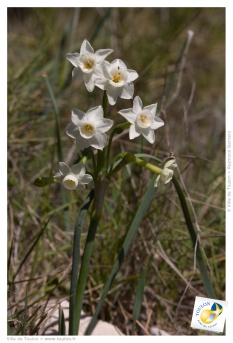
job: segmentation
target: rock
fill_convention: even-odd
[[[46,307],[46,311],[49,311],[45,321],[41,326],[39,330],[39,335],[58,335],[58,329],[59,309],[59,301],[50,300]],[[111,324],[101,320],[98,320],[96,325],[91,335],[111,336],[116,335],[123,335],[119,328]],[[92,317],[86,315],[82,310],[80,323],[79,328],[79,335],[84,335],[86,329]],[[69,303],[66,299],[60,303],[60,304],[64,314],[66,330],[66,335],[68,335],[69,325]]]
[[[150,329],[150,333],[153,335],[160,336],[166,335],[170,335],[170,334],[163,330],[159,328],[155,327],[151,327]]]

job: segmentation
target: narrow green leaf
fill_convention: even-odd
[[[106,9],[104,13],[101,17],[99,21],[95,26],[94,24],[94,30],[89,41],[90,41],[91,45],[92,44],[96,37],[97,37],[105,22],[107,20],[111,13],[112,9],[113,8],[106,8]]]
[[[99,301],[97,305],[96,310],[86,330],[85,335],[90,335],[94,328],[97,322],[97,318],[110,288],[127,254],[133,240],[137,232],[138,228],[146,213],[154,197],[157,188],[154,188],[154,184],[156,176],[154,175],[151,181],[145,194],[142,199],[141,203],[129,228],[122,246],[117,259],[114,264],[108,279],[105,285],[103,292]]]
[[[58,59],[62,61],[62,67],[58,66],[61,68],[61,72],[59,74],[59,85],[62,90],[69,86],[70,83],[72,79],[70,71],[70,64],[68,63],[64,63],[66,53],[71,52],[72,52],[76,36],[77,29],[79,20],[79,17],[81,9],[79,8],[74,8],[71,13],[69,19],[67,21],[67,27],[64,31],[64,33],[61,41],[60,50],[58,53]]]
[[[66,335],[66,331],[65,322],[64,313],[60,304],[59,309],[59,313],[58,328],[58,334],[59,336],[64,335],[64,336]]]
[[[109,180],[105,179],[101,179],[96,181],[95,188],[95,192],[94,201],[93,212],[91,220],[89,227],[85,245],[80,272],[77,284],[76,293],[74,312],[74,319],[72,320],[73,326],[73,335],[77,335],[78,333],[82,307],[84,297],[84,293],[86,286],[89,268],[91,256],[93,251],[94,241],[102,210],[105,193],[109,182]]]
[[[75,296],[77,285],[78,274],[80,261],[80,247],[81,235],[81,231],[85,217],[94,197],[94,189],[92,189],[83,204],[78,216],[75,227],[74,234],[73,250],[72,265],[71,277],[70,294],[69,318],[69,335],[73,335],[74,333],[74,316],[75,300]]]
[[[135,299],[133,311],[133,322],[132,331],[132,335],[134,335],[135,331],[136,322],[139,318],[142,304],[143,300],[144,290],[145,285],[146,275],[147,270],[146,267],[143,267],[142,270],[137,286],[136,290],[136,294]]]
[[[201,251],[199,246],[199,242],[197,242],[197,237],[190,214],[186,199],[182,190],[179,183],[175,177],[173,175],[173,183],[175,187],[179,197],[184,216],[186,223],[191,239],[193,247],[196,251],[196,257],[200,272],[204,285],[206,292],[208,297],[215,299],[216,297],[215,292],[212,285],[205,265]]]
[[[61,162],[63,161],[63,157],[62,146],[60,130],[60,123],[59,110],[54,94],[52,87],[49,80],[48,76],[46,74],[45,79],[46,85],[48,90],[54,107],[55,119],[55,133],[57,140],[57,149],[58,161]],[[64,219],[66,228],[66,232],[70,232],[70,218],[69,213],[67,209],[65,209],[64,212]],[[63,205],[67,203],[68,203],[68,195],[64,188],[62,186],[61,188],[62,201]]]
[[[59,111],[57,103],[54,95],[52,87],[49,80],[48,76],[47,75],[43,78],[45,78],[46,85],[48,89],[54,108],[55,118],[55,130],[57,141],[57,149],[58,157],[59,161],[63,161],[63,157],[61,140],[60,129],[60,124]]]
[[[12,331],[8,320],[7,323],[7,334],[8,336],[12,335]]]
[[[109,142],[107,148],[107,156],[106,161],[107,159],[106,167],[107,172],[108,170],[110,156],[110,154],[112,143],[113,138],[115,134],[119,134],[124,131],[124,129],[131,127],[129,122],[125,122],[117,125],[116,125],[111,133],[109,138]]]
[[[24,258],[20,264],[17,270],[12,279],[13,282],[14,280],[18,274],[20,270],[30,255],[34,248],[38,242],[40,238],[45,230],[53,214],[49,217],[49,219],[48,220],[42,229],[39,233],[36,239],[26,254]]]
[[[28,304],[28,283],[26,286],[26,291],[25,306],[24,311],[23,322],[22,335],[25,335],[26,331],[27,318]]]
[[[9,282],[10,278],[10,271],[11,261],[13,250],[13,239],[11,240],[11,244],[10,246],[8,255],[7,268],[7,282]]]

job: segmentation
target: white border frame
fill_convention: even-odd
[[[130,0],[127,1],[127,6],[125,6],[126,2],[122,0],[114,0],[108,1],[104,0],[94,1],[76,1],[72,0],[60,1],[44,0],[36,1],[26,0],[22,1],[12,0],[7,1],[2,0],[0,5],[1,41],[1,61],[0,65],[1,71],[1,81],[0,85],[1,97],[1,105],[0,126],[3,131],[0,136],[1,142],[1,175],[0,179],[1,199],[1,233],[2,237],[0,250],[2,255],[1,262],[1,276],[6,275],[7,255],[6,240],[7,242],[7,210],[6,206],[7,192],[7,125],[7,27],[7,7],[75,7],[79,4],[79,7],[197,7],[222,7],[226,9],[226,143],[227,141],[227,132],[231,130],[231,137],[233,134],[233,93],[232,88],[233,75],[232,71],[233,55],[232,43],[233,41],[233,29],[232,25],[233,19],[233,5],[231,0],[203,0],[187,1],[162,0],[152,1],[144,0],[143,3]],[[143,336],[143,339],[154,341],[168,340],[174,342],[187,342],[199,339],[199,342],[206,341],[207,337],[213,342],[217,341],[226,342],[233,337],[233,328],[230,315],[233,308],[233,295],[232,262],[233,260],[231,242],[233,242],[232,238],[233,208],[231,208],[231,212],[226,212],[226,254],[227,258],[226,263],[226,299],[221,299],[228,301],[228,312],[226,336]],[[0,341],[5,342],[9,341],[7,337],[6,314],[7,304],[6,294],[7,290],[4,277],[2,278],[0,295],[1,311],[5,311],[1,314]],[[134,340],[134,342],[142,339],[142,337],[138,336],[129,337],[125,336],[121,336],[120,340]],[[92,340],[92,337],[78,336],[78,340]],[[119,337],[112,336],[111,340],[119,340]],[[101,337],[102,341],[109,340],[109,337]],[[231,168],[231,180],[233,179],[232,166]],[[75,336],[73,340],[75,342],[77,338]],[[43,341],[46,336],[39,341]]]

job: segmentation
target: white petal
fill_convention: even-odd
[[[97,87],[103,90],[105,90],[107,87],[108,81],[104,78],[102,78],[96,77],[95,84]]]
[[[64,175],[63,175],[59,172],[57,173],[52,177],[58,182],[62,182],[62,181],[64,177]]]
[[[163,126],[164,126],[164,124],[163,120],[158,117],[156,117],[155,116],[154,121],[151,126],[151,130],[152,129],[154,130],[159,128]]]
[[[82,70],[78,67],[77,67],[73,69],[72,73],[72,77],[78,81],[84,80],[83,79],[83,74]]]
[[[97,119],[95,123],[95,125],[97,132],[102,133],[107,132],[112,126],[114,122],[113,121],[113,120],[106,118],[100,118],[102,119]]]
[[[114,105],[116,102],[118,97],[121,93],[122,92],[122,88],[116,87],[114,87],[109,84],[108,86],[107,84],[107,90],[106,88],[107,93],[107,97],[108,97],[109,104]]]
[[[92,176],[88,174],[83,175],[81,178],[79,178],[80,183],[83,184],[87,184],[93,180]]]
[[[143,136],[147,139],[149,143],[153,144],[155,140],[155,135],[154,130],[149,129],[151,128],[149,128],[143,129],[143,133],[142,131]]]
[[[89,147],[90,145],[90,139],[83,138],[80,134],[79,130],[77,130],[77,126],[72,123],[71,123],[67,126],[66,130],[66,134],[70,137],[75,139],[76,141],[76,145],[78,149],[82,150]]]
[[[101,105],[99,106],[97,106],[88,110],[86,114],[86,116],[87,120],[92,122],[95,123],[97,119],[103,118],[103,109]]]
[[[86,87],[89,92],[92,92],[94,90],[95,82],[95,77],[93,72],[89,74],[83,74],[83,79]]]
[[[130,84],[126,84],[123,89],[121,94],[120,97],[124,99],[131,99],[133,97],[134,91],[134,87],[133,83],[128,83]]]
[[[103,75],[107,80],[111,80],[112,78],[110,73],[109,68],[106,64],[107,63],[103,64]]]
[[[138,96],[136,96],[133,101],[133,111],[137,114],[141,112],[143,107],[143,104],[141,98]]]
[[[76,147],[81,150],[85,150],[84,149],[89,147],[91,144],[90,139],[86,139],[81,136],[79,131],[76,131]]]
[[[104,60],[102,64],[102,66],[105,66],[109,69],[111,67],[111,63],[108,61]]]
[[[132,110],[132,108],[128,109],[125,109],[118,112],[121,115],[128,121],[132,124],[134,124],[136,120],[137,116]]]
[[[79,125],[81,120],[84,118],[85,114],[84,112],[78,109],[72,109],[71,118],[72,122],[76,125]]]
[[[84,55],[88,53],[94,53],[94,51],[90,43],[85,39],[82,44],[81,47],[80,52],[83,56]]]
[[[145,106],[144,109],[147,109],[155,116],[157,108],[157,104],[150,104],[152,105]]]
[[[118,65],[121,69],[126,70],[127,70],[127,67],[123,61],[119,59],[115,59],[115,60],[111,62],[111,69],[114,68],[118,68]]]
[[[67,53],[66,56],[67,59],[71,62],[73,66],[78,67],[78,63],[79,57],[80,54],[78,53],[70,54],[72,53]]]
[[[79,182],[76,189],[80,191],[85,189],[85,185],[80,183],[81,182]]]
[[[59,162],[59,172],[64,176],[70,173],[70,168],[67,164],[63,162]]]
[[[85,167],[83,163],[79,163],[74,165],[71,167],[71,170],[75,175],[80,176],[81,173],[81,176],[85,174]]]
[[[96,51],[95,54],[97,63],[102,63],[105,58],[114,51],[111,49],[100,49]]]
[[[175,162],[175,159],[170,159],[172,160],[169,160],[165,163],[164,168],[172,167],[176,167],[177,166]]]
[[[67,126],[65,131],[68,136],[72,138],[76,139],[77,134],[78,130],[77,132],[77,126],[73,123],[72,122],[67,125],[69,126]]]
[[[129,134],[129,138],[132,139],[133,139],[139,136],[140,134],[137,130],[134,124],[133,123],[130,127]]]
[[[160,175],[158,175],[155,181],[154,186],[154,187],[158,187],[160,178]]]
[[[94,69],[94,73],[96,77],[102,78],[104,77],[103,72],[103,66],[98,64],[97,64]]]
[[[82,74],[83,80],[85,84],[88,84],[91,78],[94,73],[93,70],[91,70],[87,73],[83,72]]]
[[[173,170],[166,168],[162,171],[161,176],[161,180],[166,184],[171,181],[172,178],[174,173]]]
[[[90,145],[95,148],[98,149],[103,150],[104,146],[105,147],[107,143],[107,138],[105,134],[103,133],[96,132],[96,133],[90,140]]]
[[[127,81],[130,82],[131,82],[137,79],[139,76],[137,72],[133,70],[128,69],[127,72],[128,77]]]

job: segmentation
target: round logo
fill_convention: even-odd
[[[208,324],[212,323],[215,319],[216,320],[223,311],[223,309],[222,305],[218,304],[219,303],[214,303],[209,311],[209,309],[207,309],[203,310],[200,315],[200,318],[203,323]]]

